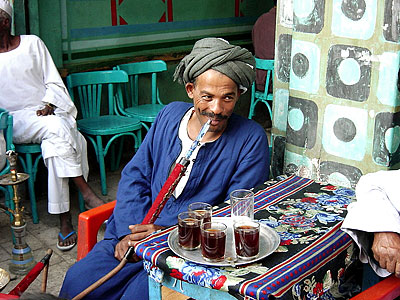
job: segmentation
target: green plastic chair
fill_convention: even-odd
[[[31,206],[32,216],[33,223],[37,224],[39,222],[39,218],[37,210],[36,197],[34,184],[36,180],[36,176],[39,162],[42,157],[40,144],[36,144],[32,143],[33,144],[15,144],[15,150],[18,154],[18,158],[22,166],[24,172],[29,175],[27,182]]]
[[[265,104],[268,110],[270,116],[272,121],[272,109],[273,93],[269,93],[269,89],[268,88],[273,82],[274,60],[267,60],[263,59],[255,58],[256,62],[256,69],[266,70],[265,91],[257,91],[255,85],[255,81],[252,85],[252,88],[250,108],[248,118],[252,119],[254,115],[254,111],[257,104],[261,102]]]
[[[30,200],[32,215],[33,224],[37,224],[39,221],[39,215],[37,209],[35,188],[34,186],[38,169],[38,165],[42,157],[41,150],[41,145],[32,143],[30,144],[15,144],[15,150],[18,154],[18,158],[20,162],[24,172],[29,175],[28,181],[27,181]],[[83,197],[78,190],[79,207],[81,212],[86,211],[84,202]]]
[[[12,141],[13,133],[13,117],[9,114],[7,110],[0,108],[0,130],[3,130],[4,137],[6,144],[6,151],[11,150],[16,150]],[[11,200],[13,196],[13,192],[11,186],[6,187],[4,186],[0,186],[0,190],[4,192],[5,198],[5,205],[10,208],[14,209],[14,204]],[[10,172],[10,167],[7,159],[6,164],[0,172],[0,176],[6,174]]]
[[[117,103],[116,98],[122,98],[122,93],[121,84],[129,81],[127,73],[121,70],[109,70],[107,71],[101,71],[87,72],[72,74],[67,77],[67,84],[71,97],[76,104],[78,104],[82,113],[82,119],[77,120],[77,125],[79,130],[85,137],[89,139],[94,147],[100,170],[102,195],[107,195],[106,173],[105,166],[105,157],[110,147],[112,152],[114,152],[113,143],[116,139],[121,138],[120,150],[116,159],[114,153],[111,153],[111,164],[112,168],[119,164],[122,152],[122,144],[124,136],[133,136],[136,150],[141,142],[141,130],[142,126],[140,121],[133,117],[121,116],[117,114]],[[105,147],[103,145],[103,138],[108,137]],[[107,97],[103,92],[103,88],[108,92]],[[102,105],[102,99],[108,102]]]
[[[272,110],[273,93],[269,91],[269,86],[273,84],[274,60],[259,59],[255,57],[256,65],[256,69],[266,70],[265,88],[264,91],[256,91],[256,82],[253,82],[251,90],[251,97],[250,108],[248,118],[252,119],[254,115],[255,108],[258,103],[263,103],[267,107],[271,122],[273,117]],[[269,149],[270,161],[272,157],[272,142],[270,142]]]
[[[158,113],[164,106],[159,97],[159,91],[157,87],[157,73],[159,73],[167,70],[167,66],[165,62],[161,60],[153,60],[151,61],[137,62],[133,63],[118,65],[114,69],[125,71],[129,77],[129,83],[125,84],[123,89],[124,100],[119,99],[118,105],[120,113],[126,116],[138,118],[142,123],[143,127],[148,131],[150,127],[146,123],[150,123],[150,126],[154,121]],[[151,99],[143,99],[143,97],[139,95],[139,77],[144,80],[146,76],[151,78],[150,89],[151,95]]]

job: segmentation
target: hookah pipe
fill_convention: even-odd
[[[141,224],[150,224],[154,223],[174,191],[177,185],[184,174],[190,162],[189,159],[193,152],[200,143],[201,140],[207,132],[211,124],[211,120],[208,120],[202,127],[196,139],[192,144],[190,148],[186,153],[185,156],[180,159],[165,182],[151,207],[143,220]],[[134,253],[134,246],[129,247],[121,261],[114,269],[94,283],[72,299],[73,300],[80,300],[112,277],[122,269]]]

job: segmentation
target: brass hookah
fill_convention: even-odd
[[[12,200],[15,208],[10,208],[0,204],[0,209],[8,212],[12,215],[11,222],[11,227],[13,235],[14,243],[12,251],[12,258],[9,267],[9,271],[14,274],[21,275],[25,275],[34,267],[36,263],[34,260],[31,248],[28,245],[25,240],[26,230],[26,224],[24,216],[24,207],[20,207],[20,198],[18,194],[18,185],[25,181],[29,178],[29,175],[25,173],[17,173],[17,152],[10,150],[5,153],[10,166],[10,173],[0,176],[0,185],[7,186],[12,186],[13,190],[13,196]]]

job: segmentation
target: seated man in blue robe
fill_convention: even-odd
[[[231,191],[241,188],[249,189],[262,183],[269,178],[269,158],[267,137],[261,126],[232,112],[241,94],[250,87],[255,77],[255,60],[248,50],[229,44],[226,40],[215,38],[206,38],[196,42],[192,51],[178,65],[173,78],[186,86],[186,92],[194,103],[174,102],[168,105],[160,112],[136,154],[123,170],[117,193],[117,201],[113,214],[109,219],[104,239],[98,243],[88,255],[70,268],[66,275],[60,294],[64,298],[71,299],[116,267],[124,255],[128,248],[158,229],[176,224],[178,213],[188,210],[188,205],[194,202],[207,202],[214,206],[228,199]],[[141,260],[128,263],[114,276],[85,297],[85,299],[148,299],[148,279]],[[196,138],[201,128],[210,119],[210,128],[191,157],[192,161],[176,189],[154,224],[140,225],[176,162],[184,155]]]

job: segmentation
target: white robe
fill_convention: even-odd
[[[400,170],[391,170],[367,174],[361,177],[356,187],[356,193],[357,201],[349,205],[348,209],[348,213],[342,225],[342,230],[349,234],[358,245],[360,249],[359,259],[364,263],[369,262],[371,266],[379,276],[385,277],[391,274],[375,263],[374,259],[368,256],[368,247],[370,247],[367,237],[368,233],[379,232],[395,232],[400,234],[400,194],[398,185],[400,181]]]
[[[16,49],[0,54],[0,107],[7,109],[14,117],[13,132],[13,139],[15,143],[41,143],[42,153],[45,164],[48,168],[48,211],[53,214],[57,214],[69,211],[69,190],[68,185],[69,177],[83,176],[87,178],[88,170],[86,141],[82,135],[78,132],[75,119],[77,111],[60,76],[51,56],[42,40],[35,35],[22,35],[20,44]],[[46,103],[50,103],[56,106],[55,115],[37,116],[36,111],[43,108]]]

